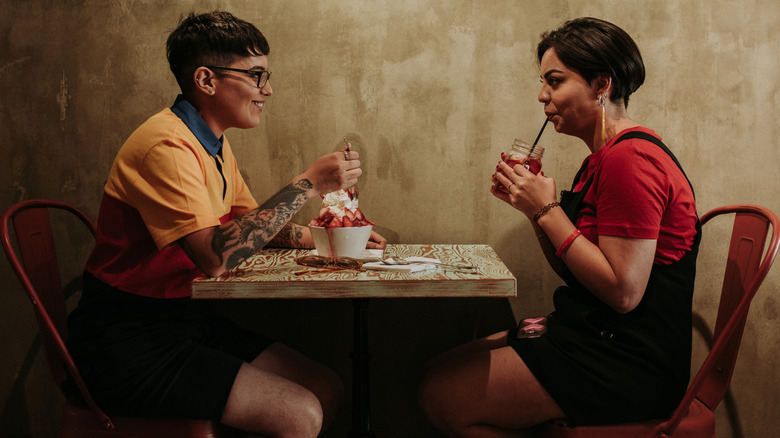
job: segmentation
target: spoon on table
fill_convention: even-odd
[[[397,265],[420,264],[430,264],[445,267],[449,267],[459,269],[464,269],[468,270],[477,268],[475,266],[467,265],[459,265],[443,263],[435,261],[413,260],[408,260],[402,257],[394,256],[382,260],[383,263],[389,265]]]

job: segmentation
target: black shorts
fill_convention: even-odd
[[[632,422],[664,417],[672,412],[681,398],[685,388],[676,388],[669,376],[652,365],[618,347],[616,340],[606,340],[572,329],[561,322],[554,312],[547,320],[547,332],[540,337],[520,339],[516,338],[518,329],[510,330],[507,343],[518,353],[532,373],[564,412],[570,423],[575,426]]]
[[[212,302],[187,299],[154,299],[118,291],[85,273],[83,294],[78,307],[70,314],[68,345],[94,399],[107,413],[134,416],[206,419],[217,421],[221,418],[235,378],[242,364],[254,360],[273,340],[240,327],[225,317],[212,313]]]

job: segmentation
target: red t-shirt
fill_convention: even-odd
[[[695,225],[697,220],[695,201],[691,187],[682,171],[665,151],[655,144],[639,139],[629,139],[614,143],[621,135],[631,131],[645,132],[659,138],[653,131],[641,126],[622,131],[606,145],[588,157],[587,169],[583,172],[575,187],[575,191],[580,190],[590,176],[594,176],[593,182],[583,201],[583,205],[575,224],[590,241],[598,245],[598,235],[604,235],[643,239],[658,239],[654,264],[668,264],[678,260],[691,248],[696,232]]]

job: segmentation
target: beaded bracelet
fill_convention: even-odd
[[[534,222],[538,222],[539,219],[547,213],[551,209],[560,205],[559,202],[555,201],[541,208],[533,217]]]
[[[557,257],[561,258],[566,251],[576,239],[578,237],[581,235],[581,231],[575,228],[575,229],[567,238],[556,251],[555,254]]]

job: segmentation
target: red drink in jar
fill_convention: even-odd
[[[523,166],[530,171],[535,174],[539,173],[541,169],[541,161],[534,158],[529,158],[527,157],[523,159],[510,159],[504,160],[509,166],[514,168],[514,166],[519,164]]]
[[[516,138],[510,151],[505,154],[504,162],[513,167],[520,164],[534,174],[538,174],[541,170],[542,165],[541,160],[544,152],[544,148],[540,146],[534,146],[520,139]],[[498,184],[498,189],[506,192],[506,188]]]

